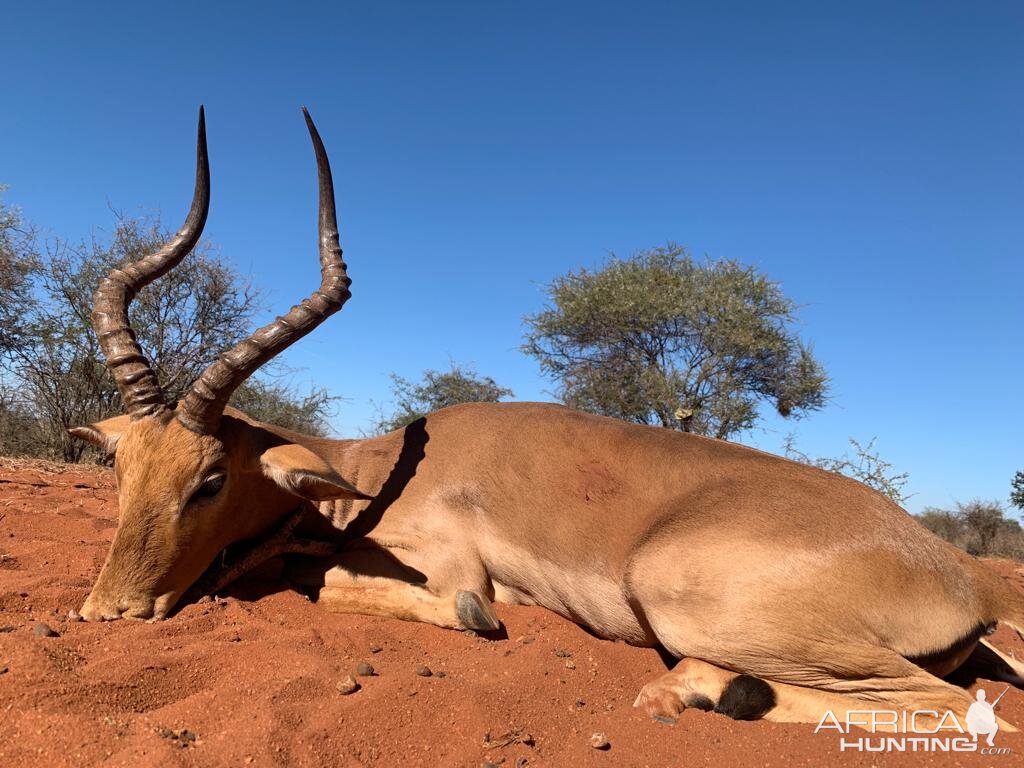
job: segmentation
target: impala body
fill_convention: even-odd
[[[986,659],[1001,678],[1020,684],[1023,667],[984,641],[999,620],[1024,629],[1024,599],[971,557],[934,536],[885,498],[852,480],[728,442],[626,423],[541,403],[475,404],[444,409],[385,436],[359,440],[331,440],[300,435],[254,420],[225,406],[231,393],[253,370],[342,306],[350,286],[337,239],[332,183],[326,153],[307,113],[320,173],[321,290],[214,362],[180,404],[168,406],[127,325],[127,304],[141,286],[173,267],[193,247],[205,220],[209,183],[201,115],[196,198],[185,228],[162,251],[111,275],[97,290],[95,324],[128,414],[73,431],[114,454],[122,518],[106,563],[81,612],[87,619],[164,618],[225,546],[259,539],[250,562],[282,552],[332,553],[327,557],[291,561],[290,578],[313,589],[326,609],[397,617],[455,628],[496,629],[492,601],[542,605],[606,638],[664,648],[682,662],[642,688],[636,703],[655,715],[674,717],[685,707],[713,708],[733,717],[818,722],[823,711],[950,709],[962,718],[973,699],[940,678],[970,659]]]

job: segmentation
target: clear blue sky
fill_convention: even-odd
[[[847,437],[876,438],[883,456],[911,475],[911,510],[977,497],[1007,499],[1011,474],[1024,466],[1024,354],[1020,351],[1024,313],[1024,4],[1013,2],[559,3],[242,3],[7,3],[0,31],[5,73],[0,122],[0,181],[12,186],[5,198],[55,235],[79,238],[111,224],[109,207],[157,209],[176,228],[191,195],[195,111],[207,105],[214,196],[206,235],[268,294],[274,311],[282,311],[317,284],[314,165],[298,106],[309,105],[331,154],[354,297],[341,313],[288,354],[300,384],[315,378],[346,398],[335,426],[349,435],[366,426],[388,393],[388,371],[410,376],[453,359],[474,364],[525,399],[551,399],[534,362],[519,353],[523,316],[543,306],[543,284],[569,269],[674,240],[701,254],[740,259],[770,273],[803,308],[802,328],[833,377],[833,403],[824,411],[792,425],[773,416],[743,441],[777,452],[789,430],[808,454],[835,455],[844,451]]]

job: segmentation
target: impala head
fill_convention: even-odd
[[[317,159],[320,197],[319,237],[322,280],[319,290],[224,354],[205,370],[180,404],[167,406],[156,376],[143,354],[128,323],[128,305],[140,289],[177,265],[196,245],[207,217],[210,185],[203,112],[200,108],[195,196],[187,220],[175,237],[158,251],[109,275],[96,290],[92,320],[108,366],[120,392],[126,414],[72,430],[72,434],[94,444],[113,456],[120,511],[118,528],[104,566],[81,612],[85,619],[164,617],[226,545],[261,535],[300,503],[338,498],[367,498],[335,473],[316,453],[226,406],[232,392],[255,370],[342,307],[351,294],[338,237],[332,180],[326,152],[308,112],[304,112]]]

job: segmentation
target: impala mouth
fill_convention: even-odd
[[[307,512],[306,506],[300,505],[288,515],[280,525],[262,537],[230,545],[221,550],[210,565],[186,593],[183,603],[192,603],[206,595],[214,595],[251,570],[275,557],[286,554],[302,554],[318,557],[326,557],[337,553],[337,544],[328,542],[308,540],[295,535],[294,531]]]
[[[232,552],[246,549],[242,543],[236,543],[225,547],[218,552],[200,575],[185,592],[179,604],[179,608],[196,602],[204,596],[212,596],[215,592],[227,584],[220,584],[222,574],[229,570],[232,559]]]

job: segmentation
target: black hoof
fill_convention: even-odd
[[[714,711],[738,720],[755,720],[761,718],[776,706],[776,698],[773,689],[763,680],[747,675],[739,675],[730,682],[725,689]]]
[[[477,593],[463,590],[457,593],[456,600],[457,616],[465,628],[480,631],[492,631],[500,628],[500,623],[489,602]]]
[[[714,702],[706,696],[698,693],[691,696],[684,702],[687,708],[692,708],[707,712],[714,710],[715,706]]]

